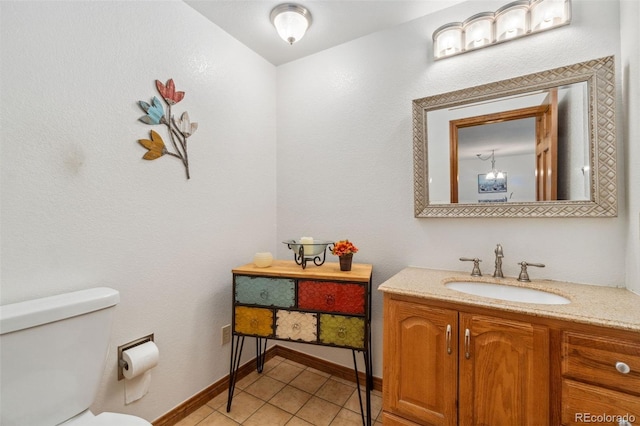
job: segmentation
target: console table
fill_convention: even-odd
[[[232,339],[227,413],[230,411],[245,337],[256,337],[256,349],[257,371],[262,372],[268,338],[349,349],[352,351],[363,425],[371,426],[371,391],[373,387],[371,344],[371,288],[372,264],[352,264],[352,271],[340,271],[339,263],[328,263],[303,269],[293,261],[275,260],[270,267],[262,268],[249,264],[233,269],[233,302]],[[364,358],[366,407],[363,406],[355,352],[362,352]]]

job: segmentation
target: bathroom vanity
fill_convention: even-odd
[[[267,340],[272,339],[343,348],[352,350],[356,380],[359,386],[355,351],[364,355],[365,371],[366,407],[362,411],[363,423],[371,425],[370,392],[373,387],[370,328],[371,316],[371,288],[372,264],[353,264],[351,271],[341,271],[339,264],[327,262],[320,266],[310,266],[304,269],[293,261],[275,260],[270,267],[260,268],[250,264],[233,269],[233,331],[229,394],[227,412],[231,407],[233,392],[245,337],[256,337],[257,371],[262,371]]]
[[[610,424],[630,425],[640,421],[640,297],[624,289],[539,280],[529,283],[521,283],[512,278],[471,277],[460,272],[407,268],[378,287],[384,293],[383,402],[384,425],[546,425]],[[509,301],[472,295],[450,289],[444,285],[453,281],[494,283],[536,289],[563,296],[571,301],[567,304],[545,304]]]

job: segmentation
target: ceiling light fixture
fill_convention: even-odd
[[[280,37],[291,45],[300,40],[304,36],[312,21],[311,15],[308,9],[296,4],[287,3],[278,5],[271,11],[270,18]]]
[[[491,169],[485,176],[486,180],[502,179],[506,178],[504,172],[496,169],[495,164],[495,150],[492,150],[491,154],[485,157],[480,154],[475,154],[480,160],[485,161],[491,159]]]
[[[463,22],[449,23],[438,28],[433,34],[434,57],[436,60],[504,42],[569,24],[571,19],[571,0],[517,0],[502,7],[495,12],[487,12],[474,15]]]

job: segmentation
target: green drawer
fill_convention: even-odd
[[[244,276],[235,276],[235,299],[236,303],[253,305],[289,308],[295,306],[295,281],[292,279]]]
[[[324,314],[320,314],[320,343],[363,350],[365,338],[365,323],[364,318]]]

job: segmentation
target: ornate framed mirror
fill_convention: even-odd
[[[615,104],[615,79],[614,56],[585,62],[443,94],[413,100],[414,205],[416,217],[611,217],[617,215]]]

